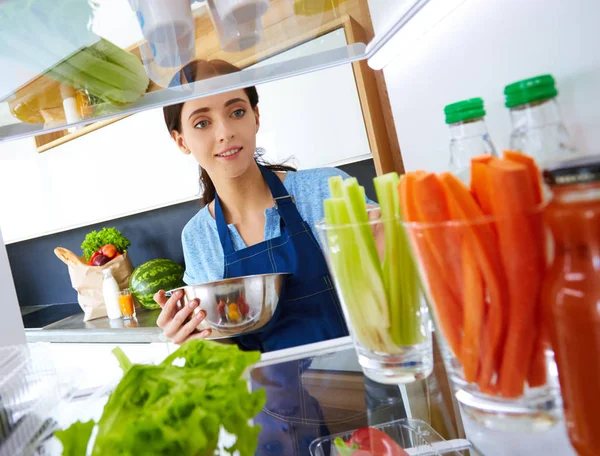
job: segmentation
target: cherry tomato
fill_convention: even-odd
[[[357,444],[360,450],[368,451],[371,456],[408,456],[408,454],[389,436],[381,430],[369,427],[365,427],[355,431],[349,440],[348,444]]]

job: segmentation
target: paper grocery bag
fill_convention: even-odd
[[[129,284],[129,280],[134,268],[127,252],[102,266],[90,266],[81,261],[66,260],[57,254],[68,266],[72,287],[78,292],[78,302],[84,313],[84,321],[88,321],[107,316],[107,312],[102,293],[103,275],[103,271],[110,268],[113,276],[121,289],[127,288]]]

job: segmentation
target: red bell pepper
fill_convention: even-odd
[[[372,456],[409,456],[393,439],[384,432],[378,429],[370,427],[365,427],[359,429],[353,433],[348,443],[352,444],[356,443],[360,450],[369,450]]]
[[[408,456],[408,454],[389,436],[384,432],[378,429],[370,427],[366,427],[358,429],[354,432],[348,441],[344,442],[340,439],[336,439],[335,444],[341,455],[345,454],[353,456]]]

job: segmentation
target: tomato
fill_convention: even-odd
[[[358,445],[359,450],[363,450],[368,451],[371,456],[408,456],[408,454],[389,436],[381,430],[369,427],[364,427],[355,431],[347,443],[351,445],[354,444]]]
[[[218,303],[217,310],[219,314],[222,318],[225,318],[226,316],[226,303],[222,300]]]
[[[237,300],[238,307],[241,314],[243,316],[247,315],[249,311],[249,307],[243,295],[240,295]]]
[[[100,253],[112,259],[117,254],[117,250],[115,246],[111,244],[106,244],[100,249]]]

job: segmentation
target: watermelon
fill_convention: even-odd
[[[129,285],[130,290],[133,296],[140,306],[147,309],[156,309],[160,307],[153,299],[154,295],[161,289],[166,291],[171,289],[180,287],[186,285],[183,281],[184,269],[180,264],[168,259],[154,259],[142,264],[135,269],[131,275]]]

